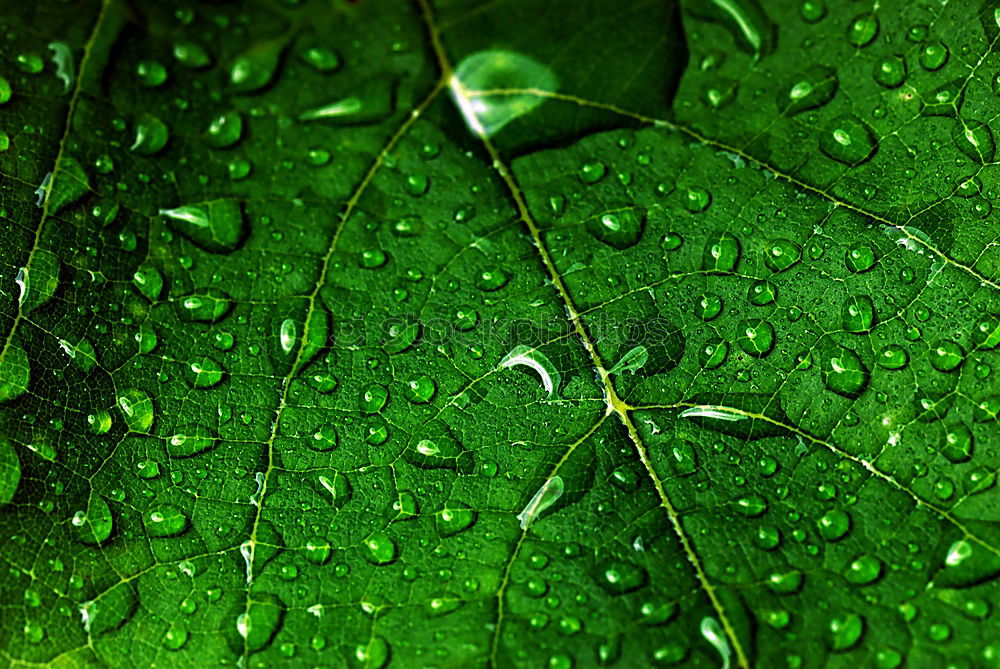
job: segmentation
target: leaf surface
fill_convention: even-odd
[[[625,2],[239,2],[190,5],[111,1],[8,6],[0,85],[0,523],[3,527],[0,638],[5,662],[90,665],[517,666],[994,666],[1000,549],[998,514],[1000,251],[994,222],[997,6],[935,3]]]

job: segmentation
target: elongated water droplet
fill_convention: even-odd
[[[499,367],[506,368],[521,365],[528,367],[538,373],[544,389],[550,396],[554,395],[558,389],[561,378],[557,370],[547,357],[538,350],[524,345],[517,345],[499,362]]]
[[[517,515],[522,530],[527,530],[533,521],[556,502],[562,495],[564,491],[564,481],[559,475],[547,480],[535,494],[522,511]]]

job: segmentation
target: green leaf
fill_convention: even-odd
[[[875,667],[996,666],[1000,596],[1000,248],[994,204],[1000,190],[995,154],[1000,62],[998,3],[719,2],[258,0],[194,3],[44,0],[7,6],[0,76],[0,331],[0,646],[8,663],[127,666],[586,667],[594,666]]]

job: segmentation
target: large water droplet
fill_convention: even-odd
[[[489,50],[474,53],[464,58],[456,68],[449,85],[453,99],[471,132],[477,136],[490,137],[514,120],[531,112],[545,100],[544,96],[529,92],[509,94],[499,92],[512,90],[556,92],[557,82],[551,69],[526,56],[511,51]]]

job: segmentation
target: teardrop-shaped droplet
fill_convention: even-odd
[[[529,57],[512,51],[490,50],[473,53],[459,62],[449,83],[453,99],[471,132],[476,136],[490,137],[514,120],[529,113],[545,101],[545,97],[528,92],[514,95],[489,93],[499,89],[513,89],[553,92],[557,91],[557,81],[551,69]]]
[[[230,199],[221,199],[206,202],[159,210],[159,214],[165,218],[168,225],[177,232],[183,235],[205,250],[214,253],[228,253],[237,248],[242,242],[246,234],[246,225],[241,205],[238,201]]]

